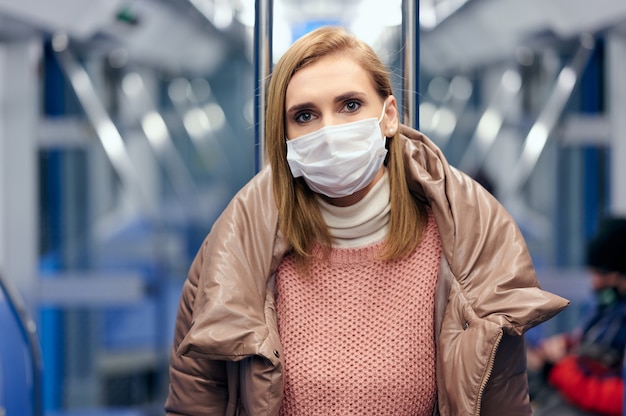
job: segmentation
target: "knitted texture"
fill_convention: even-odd
[[[441,254],[441,246],[436,225],[431,215],[421,243],[411,255],[398,261],[384,262],[378,259],[382,242],[361,248],[338,248],[332,250],[328,259],[313,262],[310,276],[304,277],[296,272],[293,257],[287,256],[280,265],[276,276],[278,325],[282,343],[285,368],[285,388],[281,416],[316,415],[395,415],[431,415],[435,404],[436,393],[434,327],[434,295]],[[319,246],[314,254],[321,259]]]

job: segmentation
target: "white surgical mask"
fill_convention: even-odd
[[[348,123],[324,127],[316,131],[291,140],[287,140],[287,160],[294,178],[303,177],[308,186],[314,191],[332,198],[336,198],[348,196],[364,188],[371,183],[382,166],[387,152],[379,125],[382,120],[385,110],[385,105],[380,119],[370,118]]]

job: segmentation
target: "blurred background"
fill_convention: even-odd
[[[167,389],[167,366],[179,293],[192,259],[222,208],[262,165],[262,138],[258,131],[266,76],[272,65],[295,39],[319,25],[341,24],[372,45],[392,71],[395,93],[405,107],[408,123],[417,126],[441,147],[450,162],[482,182],[514,216],[525,236],[543,287],[574,300],[571,307],[529,336],[567,329],[578,322],[587,290],[584,248],[606,214],[626,214],[626,3],[622,0],[433,0],[411,1],[255,0],[0,0],[0,311],[0,415],[161,415]]]

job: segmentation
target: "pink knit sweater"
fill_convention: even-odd
[[[422,243],[407,259],[391,262],[381,262],[378,258],[382,242],[361,248],[334,248],[328,261],[315,261],[310,278],[297,275],[292,256],[285,257],[276,275],[278,325],[283,348],[285,371],[284,401],[281,410],[281,416],[314,415],[432,415],[436,394],[434,328],[434,294],[441,253],[441,247],[437,228],[431,215]],[[319,247],[315,255],[321,257]]]

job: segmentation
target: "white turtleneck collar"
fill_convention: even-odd
[[[390,215],[390,189],[388,172],[385,168],[383,176],[361,200],[351,206],[341,207],[330,204],[318,197],[322,215],[331,232],[334,247],[354,248],[369,245],[383,240],[387,234]]]

